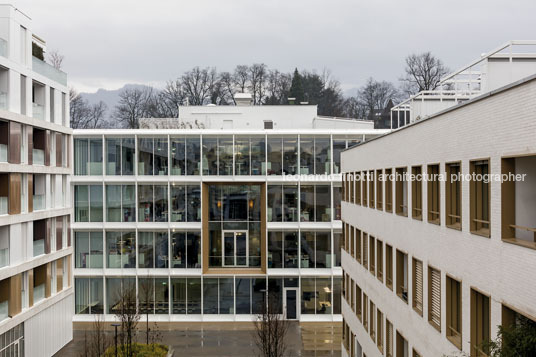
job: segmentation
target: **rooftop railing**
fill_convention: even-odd
[[[55,68],[49,64],[35,57],[32,57],[32,67],[34,71],[63,85],[67,85],[67,74],[64,72]]]

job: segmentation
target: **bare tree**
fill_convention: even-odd
[[[119,294],[117,308],[115,315],[119,320],[121,324],[121,338],[123,355],[127,357],[133,357],[134,353],[132,343],[140,317],[139,313],[137,309],[137,304],[135,284],[129,283],[122,281],[122,288]]]
[[[139,119],[147,116],[149,104],[152,98],[153,92],[153,88],[134,88],[132,89],[128,88],[119,94],[119,101],[115,108],[113,117],[126,128],[133,129],[139,128]]]
[[[249,67],[249,73],[250,83],[249,88],[252,95],[253,105],[259,105],[263,102],[265,95],[267,75],[267,68],[265,64],[260,64],[256,63]]]
[[[238,65],[235,69],[233,75],[233,79],[236,87],[239,92],[244,93],[248,85],[250,78],[249,70],[249,66],[245,65]]]
[[[154,285],[153,287],[154,280],[151,278],[139,278],[140,307],[140,313],[145,314],[146,316],[146,344],[149,344],[150,338],[149,315],[153,313],[154,301]]]
[[[216,70],[208,68],[203,69],[196,67],[191,70],[184,73],[181,77],[182,87],[185,95],[190,105],[204,105],[210,100],[211,86],[213,85],[212,78],[212,74]]]
[[[262,357],[283,357],[287,349],[286,335],[289,328],[289,323],[280,313],[279,298],[274,294],[267,294],[268,299],[267,304],[264,305],[262,313],[258,315],[254,323],[255,329],[253,337],[256,345],[260,351]]]
[[[226,97],[229,104],[236,104],[234,97],[236,90],[234,84],[233,77],[230,72],[222,72],[219,76],[219,82],[221,87],[222,95]]]
[[[277,70],[270,70],[268,74],[267,80],[266,89],[267,94],[265,99],[264,104],[275,105],[287,104],[287,100],[288,98],[292,80],[292,76],[287,73],[282,73]]]
[[[383,110],[389,101],[390,100],[397,102],[399,97],[399,93],[395,86],[391,83],[386,81],[377,81],[372,78],[369,78],[364,86],[359,89],[357,96],[357,101],[362,107],[364,117],[373,121],[374,110]]]
[[[436,88],[442,77],[446,75],[449,71],[442,61],[431,54],[431,52],[425,52],[420,54],[412,54],[406,57],[405,75],[401,80],[403,84],[404,91],[410,94],[414,94],[420,91],[427,90],[432,90]]]
[[[367,111],[365,105],[358,100],[357,96],[353,96],[355,97],[350,97],[345,99],[344,106],[344,116],[349,118],[362,119],[367,118]]]
[[[69,91],[70,109],[70,126],[74,129],[86,129],[88,128],[93,129],[103,127],[107,107],[105,103],[101,101],[99,103],[91,105],[78,94],[72,87]]]
[[[61,70],[64,58],[64,56],[60,54],[57,50],[53,50],[48,53],[48,59],[51,65],[55,68],[59,70]]]

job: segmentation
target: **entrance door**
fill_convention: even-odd
[[[298,288],[284,288],[284,315],[285,319],[290,320],[298,320]]]
[[[224,259],[223,266],[248,266],[248,236],[247,231],[223,231],[223,240],[222,240]]]

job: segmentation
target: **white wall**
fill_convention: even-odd
[[[74,294],[67,295],[67,297],[25,321],[24,331],[25,335],[25,356],[52,356],[67,343],[72,340],[73,333],[72,324],[72,316],[74,309]]]

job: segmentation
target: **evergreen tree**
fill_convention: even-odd
[[[294,98],[295,98],[294,103],[295,104],[299,104],[299,103],[304,101],[304,93],[302,80],[304,79],[302,77],[296,68],[293,74],[291,85],[289,92],[289,97]]]

